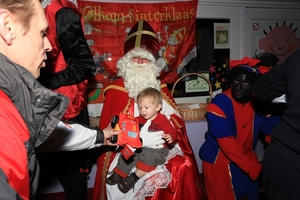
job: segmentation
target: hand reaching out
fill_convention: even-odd
[[[110,139],[113,135],[117,135],[120,134],[121,130],[115,130],[111,127],[110,123],[107,128],[103,129],[104,136],[104,140],[103,144],[105,145],[116,146],[118,145],[116,143],[112,143],[111,144]]]

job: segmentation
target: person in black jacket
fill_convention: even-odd
[[[254,93],[256,97],[264,101],[271,101],[275,98],[286,94],[286,103],[287,105],[282,117],[282,122],[277,125],[271,132],[271,142],[265,152],[262,162],[264,174],[264,186],[267,195],[270,200],[298,200],[300,197],[300,147],[299,142],[300,144],[300,106],[299,102],[300,96],[300,92],[299,88],[300,82],[299,76],[300,72],[300,50],[296,50],[282,63],[274,67],[267,73],[261,76],[254,85]]]
[[[70,121],[81,123],[89,125],[89,119],[87,107],[87,96],[88,78],[92,76],[96,73],[96,66],[85,38],[82,26],[83,22],[75,1],[69,0],[43,0],[42,3],[49,26],[47,37],[49,38],[53,50],[47,53],[46,67],[41,70],[41,75],[39,80],[44,86],[69,97],[70,103],[65,114],[64,113],[63,119]],[[41,154],[38,157],[41,164],[43,174],[46,185],[48,182],[49,174],[54,173],[58,178],[63,187],[66,194],[67,200],[82,200],[86,199],[87,181],[87,177],[93,162],[97,156],[97,150],[64,152]]]
[[[30,181],[25,176],[17,181],[15,178],[16,184],[23,186],[30,185],[29,199],[35,200],[37,190],[40,172],[38,163],[36,159],[36,151],[48,152],[59,151],[71,151],[94,148],[103,145],[113,145],[108,141],[111,136],[119,133],[119,131],[114,131],[109,125],[102,130],[97,127],[86,127],[79,124],[72,124],[61,119],[67,108],[69,103],[68,98],[62,94],[56,93],[44,87],[36,80],[40,75],[40,69],[45,67],[46,53],[53,50],[47,37],[48,24],[42,6],[38,0],[0,0],[0,88],[12,102],[21,116],[20,123],[23,119],[31,137],[22,144],[15,142],[14,150],[16,151],[19,147],[25,148],[27,154],[26,165]],[[12,171],[7,178],[2,167],[1,169],[4,173],[0,174],[1,184],[12,183],[8,178],[12,178]],[[4,193],[0,192],[0,198],[13,199],[21,199],[14,192],[10,192],[4,197]],[[1,133],[7,133],[5,128],[16,128],[6,122],[1,128]],[[20,158],[11,153],[8,158],[18,161]],[[0,163],[5,164],[3,155],[0,155]],[[12,186],[8,191],[15,190]],[[6,152],[9,149],[0,149]],[[12,167],[8,170],[15,170]],[[0,105],[4,105],[2,100]],[[0,141],[3,142],[3,136]]]

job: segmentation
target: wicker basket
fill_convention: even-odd
[[[205,76],[199,73],[188,73],[181,77],[175,82],[171,91],[171,95],[173,96],[174,91],[175,87],[178,82],[186,77],[193,75],[196,75],[204,79],[209,85],[209,91],[210,97],[209,102],[203,103],[185,103],[177,104],[178,106],[178,108],[184,120],[191,121],[197,120],[201,120],[205,119],[206,109],[207,106],[210,101],[211,101],[212,97],[212,87],[210,82],[208,78]],[[192,107],[198,107],[196,108],[190,108]],[[199,104],[198,105],[198,106],[195,105]]]

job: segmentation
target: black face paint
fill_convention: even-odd
[[[239,72],[233,79],[231,92],[234,99],[236,101],[239,103],[245,103],[250,101],[252,97],[253,85],[250,81],[248,76],[246,74],[240,73]]]

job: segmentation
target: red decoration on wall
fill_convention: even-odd
[[[84,18],[85,29],[85,35],[96,64],[98,68],[98,72],[91,82],[110,82],[116,77],[117,71],[116,64],[119,58],[124,55],[123,46],[127,35],[134,24],[141,19],[143,19],[149,22],[158,36],[161,48],[158,55],[165,61],[164,69],[161,73],[161,81],[167,83],[174,83],[177,79],[177,68],[182,61],[191,51],[195,46],[195,23],[198,1],[175,2],[161,3],[151,3],[151,1],[146,3],[107,3],[93,0],[87,1],[78,1],[79,8]]]

